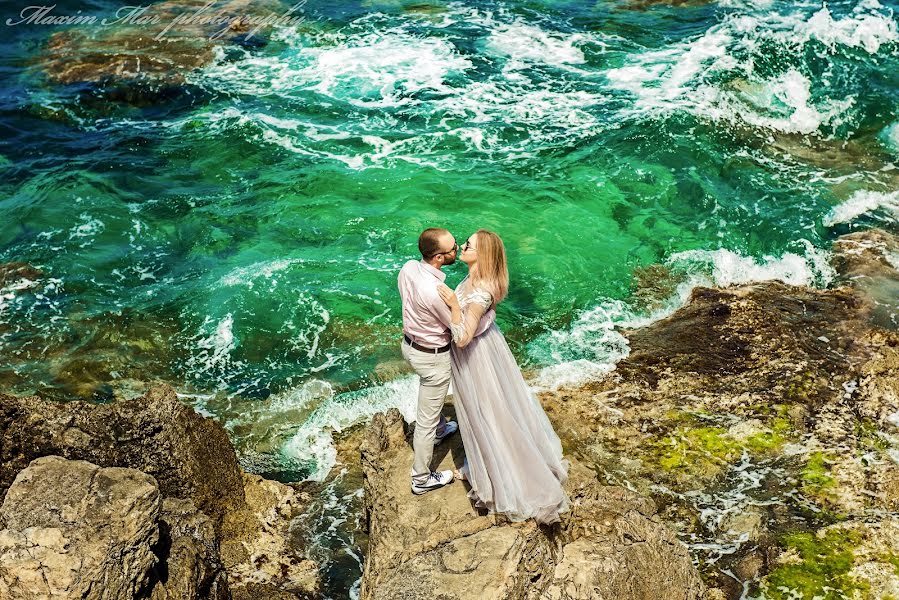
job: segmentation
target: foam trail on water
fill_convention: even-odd
[[[2,318],[5,310],[11,303],[16,296],[16,292],[34,287],[37,282],[24,277],[19,279],[11,281],[0,288],[0,318]]]
[[[818,286],[822,287],[834,280],[835,272],[827,260],[827,252],[816,248],[806,241],[800,240],[807,246],[805,255],[788,252],[778,257],[768,255],[758,259],[748,257],[726,249],[710,250],[692,250],[675,253],[667,260],[669,264],[678,265],[695,273],[697,267],[708,275],[710,284],[722,287],[737,284],[776,279],[792,285]]]
[[[222,373],[243,363],[232,359],[231,352],[238,346],[238,341],[233,331],[234,321],[233,314],[229,312],[217,321],[212,317],[207,315],[192,342],[195,349],[186,360],[190,372],[197,376],[203,373]]]
[[[884,7],[876,0],[863,0],[853,9],[852,14],[841,19],[834,19],[826,4],[807,21],[797,25],[794,30],[802,42],[815,39],[825,44],[832,50],[839,45],[862,49],[871,54],[877,53],[883,44],[899,40],[896,22],[881,12]]]
[[[415,420],[418,386],[418,376],[406,376],[371,388],[339,394],[327,400],[316,409],[293,436],[282,446],[282,454],[299,467],[309,470],[308,479],[322,481],[337,462],[337,453],[332,440],[332,433],[369,420],[378,412],[384,412],[392,408],[398,408],[406,421],[411,422]]]
[[[486,43],[487,52],[512,59],[512,68],[523,66],[527,63],[538,63],[561,67],[585,63],[585,57],[578,45],[590,41],[586,35],[580,34],[568,35],[544,30],[539,27],[518,22],[514,22],[494,29],[490,34]]]
[[[725,5],[734,11],[724,13],[722,20],[697,37],[658,49],[651,49],[628,56],[622,65],[605,71],[604,75],[611,89],[627,93],[632,102],[622,110],[623,116],[659,116],[681,111],[717,121],[745,124],[786,133],[825,134],[825,127],[835,128],[854,116],[850,112],[858,98],[829,87],[828,75],[810,77],[811,65],[805,60],[793,65],[787,64],[780,73],[759,72],[756,64],[766,64],[772,47],[800,61],[806,46],[820,44],[827,48],[817,56],[828,64],[827,74],[842,66],[831,56],[860,50],[871,55],[883,54],[899,41],[896,22],[891,13],[875,0],[864,0],[849,14],[837,19],[826,6],[809,16],[807,7],[799,6],[787,13],[731,2]]]
[[[876,211],[881,211],[889,214],[894,222],[899,218],[899,191],[886,193],[863,190],[858,190],[849,199],[831,209],[829,213],[823,218],[822,223],[829,227],[842,223],[848,223],[863,215]]]
[[[272,286],[277,285],[277,279],[273,279],[274,274],[285,270],[295,264],[303,264],[305,261],[299,258],[291,259],[280,259],[272,261],[264,261],[243,267],[236,267],[219,279],[219,285],[224,286],[235,286],[242,285],[252,289],[258,278],[263,277],[268,280],[266,283]]]
[[[899,122],[895,122],[885,128],[880,137],[888,149],[896,155],[899,155]]]
[[[605,36],[592,32],[563,32],[528,23],[504,10],[487,13],[458,4],[449,4],[441,22],[430,22],[413,15],[372,14],[356,19],[339,32],[294,32],[281,28],[272,38],[284,44],[283,52],[268,55],[246,52],[235,61],[221,50],[212,64],[189,75],[192,84],[236,96],[273,97],[286,99],[299,107],[288,116],[272,114],[267,110],[247,110],[236,104],[219,111],[194,114],[165,127],[196,127],[198,121],[210,125],[206,130],[224,134],[236,130],[254,141],[275,145],[294,154],[337,161],[354,170],[386,166],[398,160],[444,170],[457,161],[460,144],[476,156],[485,154],[497,160],[516,160],[544,148],[564,145],[604,129],[603,119],[595,112],[607,99],[589,72],[579,66],[586,63],[584,48],[605,48]],[[463,22],[478,45],[477,57],[461,50],[444,28]],[[324,105],[344,114],[339,124],[301,107]]]
[[[812,81],[796,69],[791,69],[769,80],[764,80],[758,83],[740,82],[737,93],[706,87],[701,90],[700,98],[705,98],[697,108],[699,112],[714,119],[736,123],[741,121],[757,127],[788,133],[814,134],[825,125],[836,125],[842,122],[842,117],[856,103],[852,96],[842,100],[827,100],[819,102],[817,106],[812,102]]]
[[[664,317],[673,312],[675,302],[670,306],[649,316],[641,316],[633,312],[629,305],[622,301],[610,300],[579,314],[569,329],[550,332],[541,336],[529,345],[529,353],[543,362],[551,362],[550,366],[542,367],[529,385],[536,392],[570,386],[575,386],[600,379],[615,368],[615,364],[630,353],[629,341],[616,329],[641,327]]]

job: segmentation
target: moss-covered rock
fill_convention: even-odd
[[[850,574],[855,562],[854,548],[858,546],[862,535],[849,528],[831,528],[817,533],[794,533],[784,536],[782,543],[786,549],[778,564],[765,579],[763,586],[766,597],[772,600],[790,600],[796,598],[819,598],[823,600],[841,600],[854,597],[855,593],[865,593],[869,588],[865,583],[857,580]]]

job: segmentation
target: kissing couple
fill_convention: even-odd
[[[397,278],[402,302],[403,332],[402,355],[420,378],[416,422],[413,439],[414,460],[411,472],[411,487],[413,494],[424,494],[461,478],[470,484],[469,497],[478,508],[506,515],[512,522],[533,518],[544,525],[559,521],[559,513],[568,509],[568,499],[562,487],[568,476],[568,461],[563,459],[561,444],[537,398],[531,393],[501,331],[495,323],[496,305],[506,297],[509,280],[504,244],[497,234],[482,228],[470,236],[460,249],[449,230],[431,227],[422,232],[417,243],[422,259],[406,261]],[[431,467],[434,446],[459,429],[466,456],[462,467],[457,470],[434,471]],[[468,274],[454,290],[445,285],[443,267],[454,264],[458,256],[468,268]],[[441,415],[451,378],[458,425]]]

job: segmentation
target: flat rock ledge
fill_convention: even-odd
[[[704,587],[686,549],[656,515],[653,502],[624,488],[601,485],[594,472],[573,459],[566,487],[572,506],[563,516],[562,522],[551,527],[539,526],[532,520],[514,524],[500,516],[479,514],[468,499],[466,485],[461,481],[418,497],[410,492],[409,471],[413,453],[402,415],[394,409],[375,416],[361,445],[366,517],[370,538],[361,587],[360,599],[531,599],[648,599],[692,600],[704,597]],[[435,455],[442,469],[452,468],[462,460],[461,438],[457,435],[437,448]]]

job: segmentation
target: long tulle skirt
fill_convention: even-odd
[[[559,513],[568,509],[568,499],[562,487],[567,478],[568,461],[563,459],[561,443],[539,402],[529,389],[503,335],[496,325],[492,325],[463,348],[452,347],[452,370],[455,408],[467,460],[462,470],[470,485],[469,497],[479,506],[491,512],[504,513],[511,521],[522,521],[531,518],[546,524],[559,521]]]

